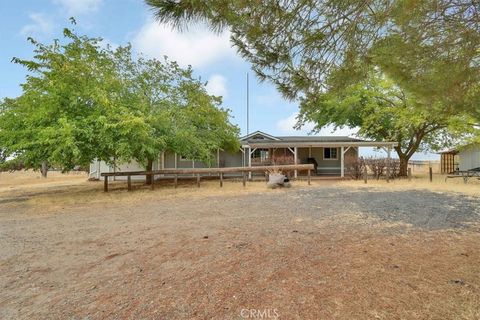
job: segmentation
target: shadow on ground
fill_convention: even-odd
[[[352,212],[370,216],[382,221],[410,224],[414,227],[430,230],[435,230],[455,228],[464,228],[473,223],[480,221],[480,199],[460,194],[431,192],[426,190],[392,191],[381,191],[371,188],[355,189],[335,187],[328,187],[324,188],[307,188],[285,193],[281,202],[276,194],[266,194],[249,196],[242,201],[242,206],[267,209],[271,206],[278,207],[273,209],[279,212],[286,210],[307,214],[314,218],[322,218],[335,215],[344,212]]]

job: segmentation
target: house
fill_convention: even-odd
[[[344,177],[350,166],[358,157],[358,151],[360,147],[374,147],[387,149],[389,155],[391,149],[396,146],[397,142],[388,142],[368,141],[347,137],[325,136],[273,136],[261,131],[257,131],[240,138],[241,149],[233,154],[218,149],[211,167],[248,167],[262,165],[296,164],[313,163],[316,167],[314,174]],[[153,170],[184,168],[203,168],[208,167],[205,163],[185,158],[178,154],[171,152],[162,152],[153,165]],[[141,171],[145,168],[136,162],[120,165],[116,169],[102,161],[94,161],[90,166],[90,177],[99,179],[102,172],[127,171]],[[294,178],[307,173],[294,171]]]

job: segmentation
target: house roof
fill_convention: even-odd
[[[257,143],[263,143],[261,142],[269,143],[273,141],[290,142],[361,142],[366,140],[357,139],[345,136],[273,136],[265,133],[261,131],[256,131],[245,136],[240,138],[240,141],[250,142],[254,141]]]
[[[257,130],[257,131],[254,132],[240,138],[241,141],[245,141],[257,139],[261,137],[262,139],[273,140],[279,140],[279,138]]]
[[[306,142],[363,142],[367,140],[364,140],[353,138],[346,136],[282,136],[277,138],[283,141],[294,142],[301,142],[305,141]]]
[[[454,149],[447,149],[449,150],[444,150],[437,153],[438,154],[458,154],[459,152],[458,150]]]
[[[328,146],[376,146],[380,147],[385,146],[395,146],[397,142],[381,142],[358,139],[345,136],[273,136],[260,131],[256,131],[252,133],[240,138],[240,141],[243,146],[260,147],[275,147],[308,146],[317,146],[321,145]]]

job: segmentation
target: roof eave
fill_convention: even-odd
[[[250,148],[255,147],[317,147],[346,147],[350,146],[367,147],[394,147],[398,146],[398,142],[387,142],[365,141],[360,142],[356,141],[347,141],[343,142],[339,141],[331,142],[281,142],[261,143],[250,143],[242,144],[242,147]]]

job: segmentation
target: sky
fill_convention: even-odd
[[[22,66],[11,63],[13,57],[28,59],[33,57],[33,48],[26,38],[31,37],[43,43],[50,43],[56,38],[61,39],[62,28],[71,27],[68,17],[75,17],[77,24],[74,28],[78,33],[94,37],[100,37],[113,46],[132,44],[134,51],[150,57],[162,58],[166,56],[184,66],[192,65],[196,76],[207,82],[207,89],[211,94],[223,96],[223,107],[230,109],[232,116],[231,122],[239,126],[243,135],[247,133],[246,113],[246,78],[249,73],[249,101],[250,109],[249,132],[260,130],[272,135],[305,135],[310,133],[314,125],[308,124],[300,130],[294,130],[298,108],[298,103],[285,101],[270,82],[260,83],[253,72],[249,63],[242,59],[231,45],[228,31],[218,34],[211,33],[205,26],[196,24],[181,32],[166,25],[162,25],[155,21],[151,9],[141,0],[26,0],[16,1],[0,0],[0,98],[17,96],[21,94],[20,84],[24,82],[27,72]],[[332,127],[322,129],[317,135],[355,136],[356,130],[345,128],[334,131]],[[413,159],[438,160],[439,155],[419,153]],[[382,154],[370,148],[363,148],[360,154],[366,156]]]

